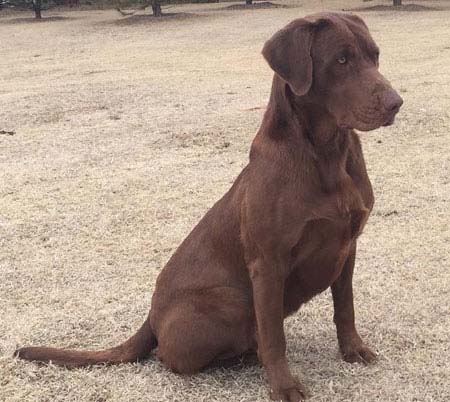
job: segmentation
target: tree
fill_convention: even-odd
[[[41,13],[42,4],[42,0],[33,0],[32,2],[34,11],[35,13],[35,17],[36,19],[40,19],[42,18]]]
[[[402,0],[393,0],[393,5],[396,6],[401,6],[402,4]]]
[[[154,17],[160,17],[162,16],[161,5],[159,1],[160,0],[151,0],[151,5]]]
[[[252,1],[254,0],[245,0],[247,6],[248,5],[252,5],[253,4]]]

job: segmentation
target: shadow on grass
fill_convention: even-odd
[[[386,5],[378,5],[345,9],[343,11],[363,12],[368,11],[394,11],[407,12],[430,11],[439,11],[442,9],[435,7],[427,6],[416,4],[405,4],[400,6]]]
[[[117,20],[106,22],[109,24],[120,26],[145,25],[145,24],[158,23],[169,21],[179,21],[191,19],[205,17],[202,15],[191,13],[185,13],[181,12],[179,13],[165,13],[160,17],[155,17],[150,14],[139,14],[127,16]]]
[[[44,15],[41,19],[37,19],[33,17],[26,17],[6,18],[2,19],[2,23],[7,24],[25,24],[34,23],[39,24],[48,22],[72,20],[76,18],[71,17],[57,16],[51,16],[45,17]]]
[[[265,1],[261,2],[255,2],[252,4],[234,4],[221,8],[221,10],[244,10],[261,9],[282,8],[286,8],[290,7],[286,5],[276,4],[268,1]]]

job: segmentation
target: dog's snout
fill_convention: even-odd
[[[393,90],[390,90],[385,92],[384,99],[384,106],[387,111],[394,113],[398,112],[401,107],[403,103],[403,100],[397,92]]]

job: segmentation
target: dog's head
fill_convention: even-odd
[[[271,67],[289,86],[295,95],[306,98],[311,102],[323,105],[335,119],[338,126],[344,128],[353,128],[365,131],[392,124],[402,104],[403,100],[378,70],[379,50],[362,19],[352,14],[327,13],[318,14],[295,20],[276,33],[265,44],[262,53]]]

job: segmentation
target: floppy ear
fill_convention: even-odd
[[[295,94],[301,96],[306,94],[309,90],[312,84],[313,70],[313,64],[310,52],[312,41],[312,24],[305,20],[296,20],[274,34],[265,44],[262,51],[264,57],[272,69],[284,80],[288,83]]]

